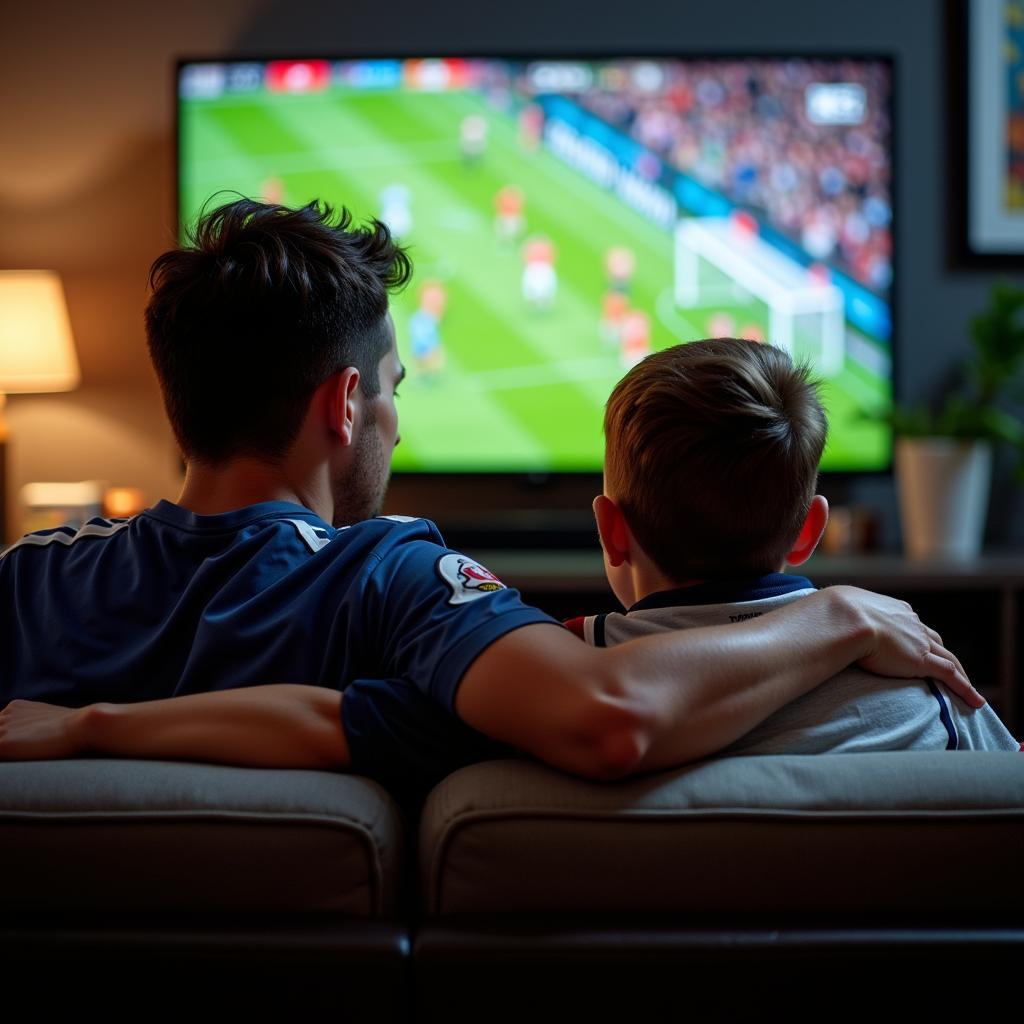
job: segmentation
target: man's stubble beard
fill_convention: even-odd
[[[337,527],[348,526],[380,515],[390,475],[390,455],[384,452],[375,417],[365,420],[360,431],[349,472],[343,477],[334,482],[334,510],[333,525]]]

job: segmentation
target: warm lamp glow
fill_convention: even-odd
[[[0,393],[67,391],[77,386],[80,376],[62,285],[58,274],[47,271],[0,271]]]

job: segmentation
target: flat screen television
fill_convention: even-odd
[[[409,372],[400,405],[403,441],[393,458],[395,471],[434,474],[569,474],[601,471],[603,402],[626,368],[652,350],[708,336],[743,336],[771,342],[812,363],[823,385],[832,427],[822,469],[843,473],[886,470],[891,464],[891,431],[879,418],[893,403],[893,222],[892,65],[886,58],[753,57],[522,59],[457,57],[181,62],[177,69],[179,215],[184,227],[211,198],[227,192],[298,206],[317,198],[384,221],[411,250],[416,277],[392,302],[400,352]]]

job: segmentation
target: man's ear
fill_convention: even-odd
[[[802,564],[811,556],[818,544],[823,534],[828,521],[828,502],[822,495],[814,495],[810,507],[797,539],[791,550],[786,557],[787,564],[795,566]]]
[[[605,495],[601,494],[594,498],[593,507],[600,539],[610,565],[615,567],[629,561],[630,549],[628,528],[624,515],[616,503]]]
[[[346,446],[352,443],[360,376],[358,368],[348,367],[342,371],[334,375],[325,382],[328,423],[330,428]]]

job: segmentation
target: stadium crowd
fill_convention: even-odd
[[[815,259],[829,262],[876,291],[885,292],[891,281],[891,232],[890,169],[886,149],[890,128],[888,117],[888,72],[884,65],[796,60],[788,62],[666,62],[648,66],[648,78],[625,65],[620,79],[583,92],[577,99],[589,110],[623,130],[668,163],[741,205],[758,211],[767,223],[795,240]],[[814,124],[807,114],[806,87],[814,83],[838,81],[862,85],[866,101],[865,119],[859,124]]]

